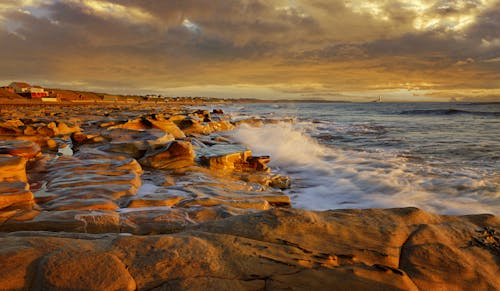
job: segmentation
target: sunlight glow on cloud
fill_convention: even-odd
[[[68,87],[79,84],[90,88],[137,91],[149,88],[163,89],[188,94],[193,91],[200,95],[205,90],[222,96],[251,97],[253,92],[260,96],[282,96],[288,98],[312,98],[316,96],[332,99],[373,97],[371,92],[396,92],[405,96],[425,93],[426,98],[436,98],[463,90],[474,94],[474,98],[495,98],[500,86],[500,36],[500,2],[496,0],[271,0],[212,1],[200,0],[165,1],[152,0],[0,0],[0,57],[2,64],[0,79],[9,80],[13,78],[38,83],[58,84]]]
[[[346,7],[350,8],[353,12],[358,13],[362,13],[360,14],[366,13],[371,15],[378,19],[387,21],[389,18],[388,14],[385,12],[382,6],[383,3],[378,3],[374,1],[353,0],[349,0],[345,2]]]
[[[478,1],[473,0],[441,1],[434,3],[426,1],[415,0],[406,5],[409,9],[414,11],[417,15],[413,22],[414,26],[417,30],[428,30],[443,29],[453,31],[460,31],[473,24],[477,16],[495,2],[491,0]]]
[[[192,32],[198,32],[200,31],[200,27],[196,24],[190,21],[189,19],[185,18],[182,23],[182,26],[186,28]]]
[[[141,9],[118,4],[102,0],[65,0],[69,3],[82,6],[84,9],[83,11],[88,14],[95,15],[99,17],[106,18],[110,17],[118,20],[125,21],[130,23],[145,24],[152,24],[156,22],[156,19],[148,12]]]

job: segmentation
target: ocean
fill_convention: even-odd
[[[222,107],[235,120],[252,117],[276,120],[259,128],[244,125],[229,133],[231,138],[252,150],[255,155],[270,155],[273,171],[288,175],[292,178],[292,187],[285,193],[291,197],[293,207],[316,210],[347,208],[385,208],[413,206],[440,214],[466,214],[491,213],[500,216],[500,103],[373,103],[280,103],[234,104]]]

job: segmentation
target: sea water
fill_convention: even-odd
[[[257,155],[271,155],[271,167],[276,171],[289,175],[292,179],[292,188],[286,191],[295,207],[317,210],[344,208],[381,208],[415,206],[430,211],[445,214],[500,213],[500,103],[278,103],[234,104],[224,108],[234,119],[251,117],[275,119],[277,123],[268,123],[261,127],[241,126],[231,133],[233,139],[245,145]]]

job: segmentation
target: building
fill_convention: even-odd
[[[0,88],[1,89],[2,89],[10,93],[15,93],[14,90],[15,89],[9,86],[3,86],[1,87]]]
[[[30,84],[22,82],[13,82],[8,86],[12,88],[13,88],[14,92],[24,97],[31,98],[31,99],[35,98],[39,98],[48,97],[49,93],[45,91],[42,87],[38,86],[31,86]]]

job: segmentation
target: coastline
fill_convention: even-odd
[[[139,102],[91,102],[84,106],[80,103],[27,104],[2,107],[0,148],[1,168],[0,262],[7,272],[0,276],[0,285],[8,290],[41,288],[58,290],[67,288],[147,290],[156,289],[198,289],[206,285],[213,289],[246,289],[306,288],[381,289],[494,289],[500,286],[496,268],[500,258],[499,217],[485,214],[458,216],[435,215],[415,208],[313,211],[290,208],[290,199],[280,190],[290,187],[290,179],[266,166],[272,157],[258,156],[232,143],[221,133],[245,123],[255,125],[255,120],[230,122],[222,111],[183,109],[182,106],[205,105],[199,102],[166,104]]]

